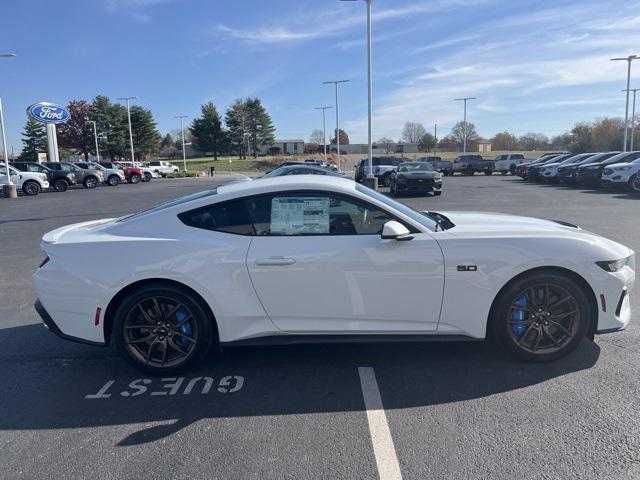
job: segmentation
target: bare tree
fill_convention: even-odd
[[[314,144],[323,145],[324,143],[324,135],[322,130],[317,129],[312,132],[310,136],[309,143]]]
[[[376,144],[382,146],[387,154],[392,153],[395,151],[395,142],[392,138],[384,137],[377,140]]]
[[[460,144],[464,143],[465,135],[467,142],[476,140],[479,138],[474,124],[469,122],[465,122],[461,121],[456,124],[452,129],[450,135],[454,139]]]
[[[421,138],[423,137],[426,132],[425,128],[421,123],[415,122],[406,122],[403,128],[402,135],[402,141],[409,143],[419,143]]]

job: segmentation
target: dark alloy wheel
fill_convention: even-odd
[[[60,192],[66,192],[69,188],[69,182],[63,179],[57,179],[54,183],[54,187],[55,191]]]
[[[151,181],[153,177],[151,173],[149,172],[144,172],[144,182],[149,182]]]
[[[512,164],[510,167],[509,171],[511,175],[515,175],[516,173],[516,169],[517,169],[516,165]]]
[[[108,185],[112,186],[116,186],[119,185],[120,181],[120,178],[116,175],[112,175],[108,177]]]
[[[549,272],[533,274],[514,282],[503,294],[491,320],[493,335],[506,349],[522,360],[538,362],[552,361],[562,357],[574,350],[586,335],[591,317],[589,302],[582,288],[574,281],[563,275]]]
[[[22,189],[25,194],[30,196],[37,195],[41,192],[41,187],[39,183],[35,181],[28,181],[23,184]]]
[[[130,183],[135,184],[140,183],[141,179],[141,175],[135,173],[130,176]]]
[[[434,196],[440,196],[442,195],[442,191],[441,190],[439,191],[435,191],[433,192]]]
[[[200,361],[206,356],[212,342],[212,320],[198,300],[186,291],[168,286],[157,285],[144,287],[127,297],[116,312],[114,333],[116,344],[121,354],[136,367],[149,373],[162,375],[179,372]]]
[[[84,187],[90,189],[97,187],[98,183],[97,177],[91,176],[85,179],[83,183]]]
[[[636,174],[630,179],[629,184],[630,190],[636,193],[640,193],[640,174]]]
[[[387,174],[382,177],[382,185],[386,187],[390,187],[391,183],[391,175],[389,174]]]

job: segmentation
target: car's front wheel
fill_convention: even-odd
[[[382,178],[382,185],[386,187],[390,187],[391,183],[391,175],[389,174],[385,174]]]
[[[149,172],[145,172],[144,175],[144,182],[149,182],[151,181],[153,177],[151,173]]]
[[[25,194],[30,196],[39,194],[41,190],[41,187],[39,183],[35,181],[28,181],[23,184],[22,189]]]
[[[109,176],[107,181],[108,185],[112,186],[116,186],[119,185],[120,182],[120,178],[116,175],[113,175]]]
[[[151,374],[164,375],[177,373],[203,360],[209,350],[214,337],[213,320],[204,305],[188,291],[176,287],[157,284],[142,287],[127,297],[119,306],[115,314],[114,331],[116,345],[123,357],[136,367]]]
[[[539,362],[546,362],[558,359],[572,352],[587,334],[591,317],[590,304],[581,286],[568,276],[553,272],[539,272],[524,276],[516,280],[503,291],[492,313],[490,324],[494,338],[507,350],[518,358],[526,361]]]
[[[93,176],[88,176],[83,182],[84,187],[88,189],[92,189],[98,186],[98,180],[97,178]]]
[[[637,173],[630,179],[629,184],[630,190],[636,193],[640,193],[640,174]]]
[[[69,188],[69,183],[67,180],[63,179],[56,179],[54,183],[54,187],[55,191],[60,192],[66,192]]]

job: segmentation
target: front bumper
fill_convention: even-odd
[[[96,342],[64,334],[46,310],[38,298],[34,305],[35,309],[40,316],[42,320],[45,327],[51,332],[63,339],[79,343],[87,344],[95,346],[105,346],[105,343]]]
[[[442,181],[436,181],[428,179],[417,179],[413,180],[409,180],[405,182],[396,182],[396,190],[403,192],[423,192],[440,191],[442,188]]]

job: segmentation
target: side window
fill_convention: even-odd
[[[385,223],[393,219],[390,215],[374,206],[358,200],[332,194],[308,192],[310,193],[271,195],[247,199],[247,208],[254,224],[256,235],[261,236],[293,236],[316,235],[376,235],[380,234]]]
[[[244,201],[240,200],[213,205],[182,213],[178,215],[179,219],[186,225],[191,227],[240,235],[254,235],[254,229],[245,206]]]

